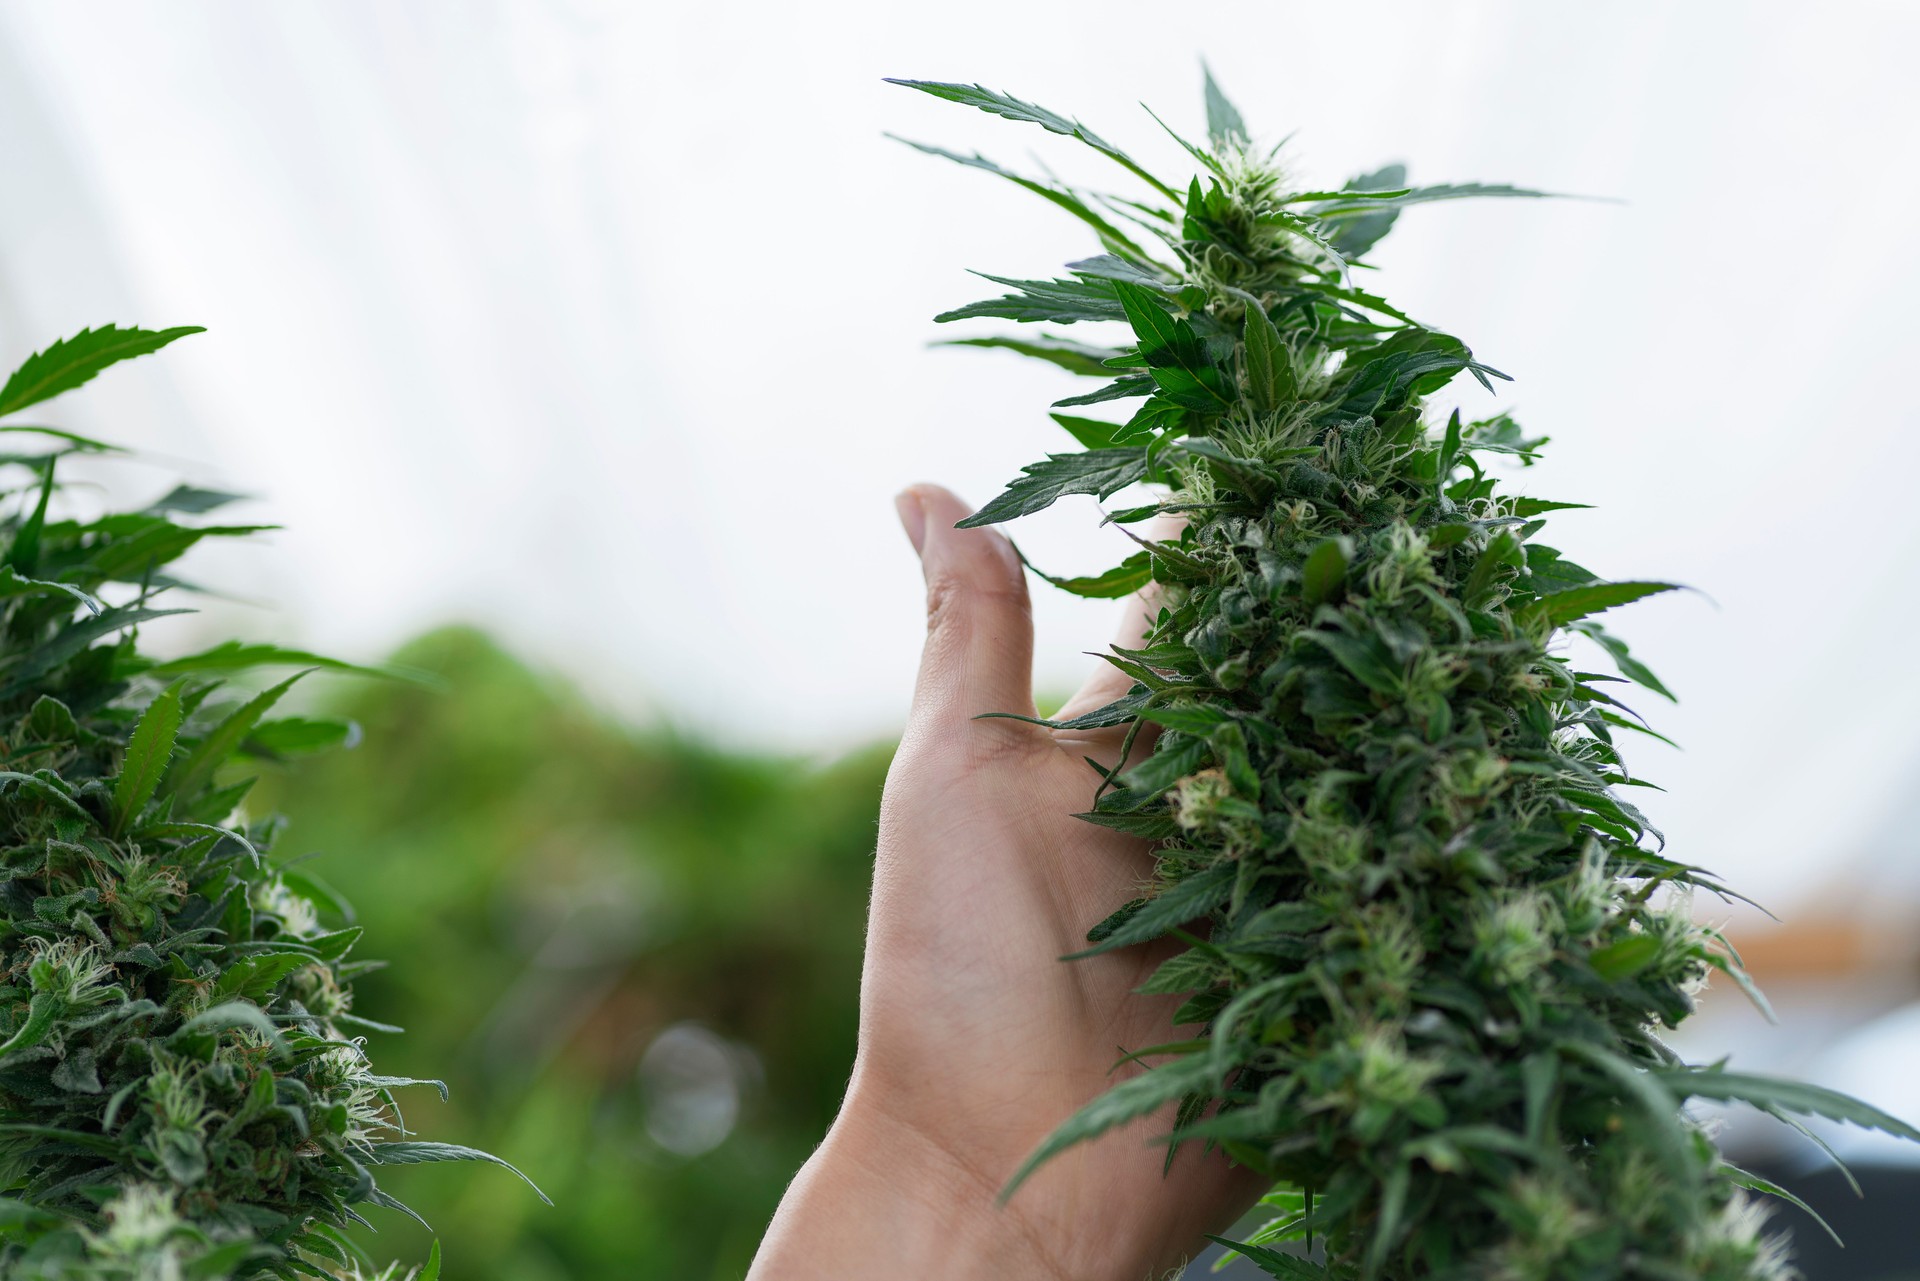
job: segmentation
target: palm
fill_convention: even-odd
[[[1056,958],[1083,947],[1087,928],[1139,893],[1154,869],[1148,845],[1071,817],[1090,806],[1098,778],[1084,757],[1112,765],[1120,756],[1122,730],[1056,732],[1010,719],[974,720],[982,711],[1030,712],[1031,633],[1019,571],[986,535],[945,535],[993,556],[960,563],[950,584],[933,577],[935,615],[912,722],[887,784],[863,995],[861,1069],[857,1083],[996,1192],[1054,1127],[1117,1080],[1113,1067],[1122,1054],[1179,1038],[1172,1017],[1180,999],[1134,993],[1173,948],[1138,947],[1064,964]],[[1108,1252],[1102,1233],[1141,1232],[1142,1256],[1175,1260],[1206,1230],[1221,1230],[1260,1190],[1252,1176],[1188,1147],[1167,1177],[1164,1147],[1151,1142],[1171,1126],[1171,1114],[1151,1117],[1067,1152],[1042,1168],[1008,1206],[1067,1258],[1081,1245]],[[1067,715],[1090,710],[1125,692],[1126,680],[1111,672],[1098,675],[1068,704]],[[948,517],[949,495],[925,496],[930,521]]]

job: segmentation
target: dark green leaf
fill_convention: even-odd
[[[5,562],[6,569],[22,578],[29,578],[38,571],[40,559],[40,545],[51,495],[55,486],[55,458],[49,456],[45,461],[37,502],[31,514],[14,535]]]
[[[199,1052],[206,1053],[221,1033],[237,1029],[251,1030],[273,1045],[278,1053],[287,1054],[287,1046],[279,1030],[257,1005],[246,1001],[231,1001],[213,1007],[188,1020],[167,1039],[171,1045],[186,1047],[201,1047]]]
[[[1191,875],[1167,887],[1149,899],[1120,926],[1097,941],[1095,946],[1070,955],[1069,960],[1092,956],[1157,938],[1211,911],[1225,902],[1232,891],[1235,869],[1231,864],[1222,864]]]
[[[1529,617],[1541,619],[1555,626],[1563,626],[1590,615],[1653,595],[1679,589],[1677,584],[1659,582],[1631,581],[1598,583],[1540,596],[1528,605],[1526,611]]]
[[[1843,1248],[1845,1243],[1828,1222],[1803,1200],[1791,1192],[1759,1176],[1722,1160],[1719,1171],[1738,1186],[1776,1197],[1793,1205],[1809,1215],[1828,1235],[1839,1246]]]
[[[1117,567],[1093,577],[1061,578],[1040,571],[1029,564],[1030,569],[1051,584],[1078,596],[1110,599],[1128,596],[1144,587],[1152,580],[1151,555],[1143,550],[1128,558]]]
[[[1097,391],[1069,397],[1053,402],[1054,407],[1067,407],[1080,406],[1151,394],[1154,385],[1152,379],[1145,375],[1124,375]]]
[[[21,657],[17,665],[7,670],[9,679],[4,692],[11,693],[24,688],[35,679],[77,655],[94,641],[154,619],[191,612],[186,610],[158,610],[131,605],[107,609],[100,614],[66,626],[50,638]]]
[[[1079,321],[1122,320],[1126,314],[1107,281],[1069,280],[1037,281],[975,274],[1017,290],[1014,294],[965,306],[935,316],[936,323],[982,317],[1010,319],[1023,322],[1054,322],[1068,324]]]
[[[1059,1128],[1025,1161],[999,1195],[1004,1203],[1038,1166],[1056,1154],[1118,1126],[1155,1111],[1196,1090],[1207,1088],[1214,1083],[1214,1071],[1203,1055],[1175,1060],[1122,1082],[1090,1102]]]
[[[184,793],[193,791],[211,779],[215,771],[232,757],[266,712],[306,673],[302,672],[261,693],[234,711],[200,739],[181,762],[171,790]]]
[[[1302,568],[1302,594],[1308,606],[1315,606],[1332,599],[1343,585],[1349,564],[1348,552],[1340,538],[1328,538],[1319,543],[1308,556]]]
[[[1350,260],[1362,256],[1390,231],[1399,214],[1397,205],[1384,208],[1368,208],[1367,212],[1343,217],[1336,222],[1332,238],[1336,249]],[[1401,192],[1409,190],[1405,186],[1406,170],[1403,164],[1391,164],[1375,172],[1354,178],[1345,186],[1348,191],[1369,193],[1390,191]]]
[[[21,577],[11,565],[0,565],[0,600],[22,595],[59,593],[70,596],[96,616],[104,611],[105,607],[96,597],[81,589],[66,583]]]
[[[1332,1274],[1324,1268],[1298,1257],[1282,1254],[1263,1245],[1236,1242],[1224,1237],[1209,1235],[1209,1239],[1245,1257],[1268,1275],[1281,1281],[1331,1281]]]
[[[1244,336],[1249,393],[1256,408],[1268,412],[1297,398],[1298,390],[1292,365],[1292,355],[1267,312],[1258,307],[1247,305]]]
[[[1815,1115],[1920,1143],[1920,1128],[1871,1105],[1838,1092],[1802,1082],[1753,1074],[1690,1067],[1658,1070],[1655,1074],[1668,1088],[1682,1096],[1746,1103],[1762,1110],[1773,1108],[1803,1115]]]
[[[182,722],[181,688],[176,684],[167,688],[148,705],[130,738],[113,794],[113,834],[119,835],[152,797],[169,765],[176,736]]]
[[[1090,450],[1108,448],[1116,443],[1115,437],[1122,429],[1122,425],[1055,413],[1049,416],[1064,428],[1081,444]]]
[[[1554,198],[1556,193],[1499,185],[1469,183],[1438,185],[1401,191],[1395,194],[1380,192],[1357,198],[1342,194],[1312,208],[1314,216],[1328,221],[1366,216],[1382,208],[1395,211],[1414,205],[1448,200],[1491,197]]]
[[[1155,179],[1125,154],[1093,133],[1077,121],[1068,119],[1039,106],[986,89],[982,86],[888,78],[886,82],[916,89],[947,100],[974,107],[1011,120],[1039,125],[1051,132],[1075,138],[1112,159],[1168,196],[1177,198],[1177,193]]]
[[[109,325],[94,329],[84,329],[28,358],[0,389],[0,416],[12,413],[81,385],[112,364],[155,351],[181,337],[205,331],[201,326],[187,326],[155,331]]]
[[[1558,510],[1567,510],[1590,509],[1590,505],[1577,503],[1555,502],[1524,497],[1512,499],[1511,507],[1516,516],[1531,517]]]
[[[1091,494],[1103,499],[1145,477],[1148,462],[1144,448],[1094,449],[1083,453],[1050,456],[1046,461],[1023,468],[1023,476],[1011,483],[1006,492],[957,526],[969,528],[1002,522],[1042,510],[1064,495]]]
[[[253,644],[229,641],[199,653],[155,664],[146,669],[150,675],[167,676],[238,671],[271,666],[299,666],[367,676],[419,680],[423,674],[399,667],[374,667],[350,663],[307,651],[269,644]]]

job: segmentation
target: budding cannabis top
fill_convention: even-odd
[[[966,525],[1004,522],[1078,493],[1107,499],[1144,482],[1152,498],[1105,515],[1124,528],[1163,512],[1186,524],[1100,576],[1050,580],[1081,595],[1119,596],[1152,586],[1162,607],[1146,641],[1106,656],[1134,682],[1119,701],[1053,728],[1130,725],[1129,760],[1090,779],[1086,820],[1157,842],[1157,881],[1090,931],[1088,955],[1173,934],[1187,943],[1141,990],[1182,994],[1191,1040],[1131,1051],[1113,1089],[1064,1124],[1026,1167],[1122,1121],[1164,1110],[1170,1143],[1205,1142],[1275,1179],[1277,1218],[1241,1249],[1279,1278],[1752,1279],[1785,1275],[1781,1247],[1758,1234],[1741,1188],[1778,1191],[1727,1164],[1680,1108],[1687,1097],[1740,1100],[1776,1114],[1815,1112],[1920,1137],[1896,1119],[1824,1090],[1682,1063],[1654,1032],[1685,1017],[1709,971],[1746,981],[1724,939],[1691,923],[1686,890],[1721,886],[1673,857],[1626,793],[1636,787],[1619,740],[1645,731],[1625,683],[1668,698],[1666,688],[1594,616],[1670,586],[1600,578],[1539,541],[1548,513],[1574,505],[1503,493],[1492,464],[1531,462],[1540,444],[1505,414],[1434,421],[1425,400],[1462,373],[1501,379],[1457,338],[1412,319],[1356,281],[1356,270],[1405,207],[1433,200],[1540,193],[1479,185],[1409,188],[1396,165],[1330,190],[1300,189],[1208,78],[1208,144],[1181,143],[1201,171],[1182,188],[1165,183],[1077,121],[974,85],[898,82],[1082,141],[1147,184],[1140,198],[1110,197],[1011,174],[986,159],[921,147],[1033,189],[1092,228],[1103,251],[1050,280],[990,278],[1009,292],[938,316],[1075,327],[961,339],[1042,359],[1099,385],[1056,402],[1055,420],[1085,448],[1037,461]]]

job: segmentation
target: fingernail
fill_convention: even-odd
[[[925,533],[926,513],[920,497],[910,489],[897,495],[895,502],[900,521],[917,555],[923,553]]]

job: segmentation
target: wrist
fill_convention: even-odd
[[[1044,1232],[1015,1208],[998,1204],[999,1185],[918,1130],[860,1102],[858,1089],[852,1092],[830,1132],[787,1190],[749,1274],[749,1281],[866,1281],[912,1276],[923,1281],[970,1281],[974,1278],[1032,1278],[1036,1281],[1088,1281],[1066,1277]]]

